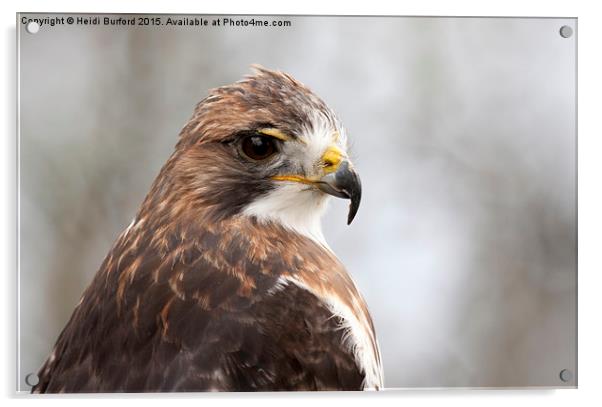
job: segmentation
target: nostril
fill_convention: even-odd
[[[344,158],[344,154],[341,152],[339,148],[333,145],[327,148],[324,152],[321,158],[321,164],[325,172],[332,172],[336,170],[341,162]]]

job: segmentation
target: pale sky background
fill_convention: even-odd
[[[293,21],[290,28],[151,28],[54,26],[31,36],[20,26],[21,204],[20,378],[38,370],[115,238],[129,224],[151,183],[172,150],[180,130],[207,89],[239,80],[253,63],[286,71],[309,86],[338,112],[352,141],[354,161],[364,186],[362,206],[352,226],[345,226],[347,201],[334,201],[324,222],[325,236],[361,288],[374,318],[383,357],[386,387],[506,387],[575,385],[559,381],[560,370],[576,370],[576,196],[575,71],[576,35],[562,39],[558,29],[565,24],[577,29],[575,19],[450,18],[267,17]]]

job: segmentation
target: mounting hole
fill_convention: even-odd
[[[573,377],[573,373],[569,370],[567,369],[563,369],[562,371],[561,369],[559,376],[561,381],[566,382],[567,382],[571,381]]]
[[[573,28],[567,25],[565,25],[560,28],[559,32],[562,38],[568,38],[572,36],[573,32]]]
[[[26,375],[25,380],[26,384],[33,387],[39,383],[39,379],[38,375],[34,373],[31,373]]]
[[[35,34],[39,31],[40,27],[40,26],[37,22],[33,21],[30,21],[30,22],[26,24],[26,31],[31,34]]]

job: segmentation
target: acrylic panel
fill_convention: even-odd
[[[577,18],[516,18],[46,14],[17,14],[18,57],[19,195],[18,390],[28,392],[38,382],[50,391],[197,391],[440,388],[556,388],[577,386],[577,260],[576,107]],[[136,252],[118,248],[131,232],[138,233]],[[361,203],[351,225],[346,224],[351,200],[358,202],[361,178]],[[176,150],[171,170],[158,185],[153,183]],[[331,199],[322,219],[323,240],[316,222],[325,198]],[[149,191],[166,201],[149,200],[144,212],[138,212]],[[241,86],[210,90],[238,82],[247,75],[257,75]],[[44,375],[39,370],[50,357],[52,368]],[[53,347],[66,325],[61,347]]]

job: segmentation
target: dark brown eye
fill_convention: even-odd
[[[275,153],[276,149],[275,142],[272,137],[266,137],[257,135],[253,135],[247,137],[242,140],[242,152],[248,157],[254,160],[263,160],[269,157]]]

